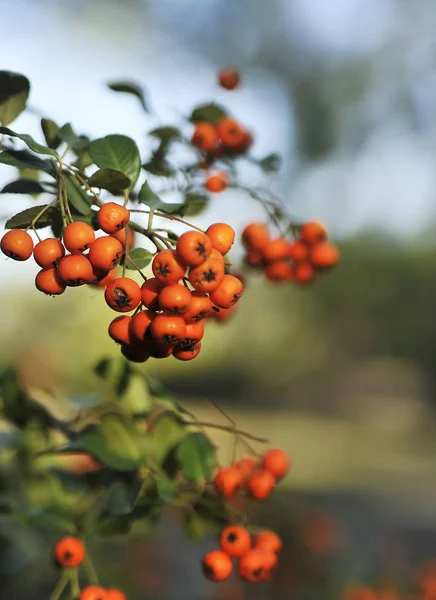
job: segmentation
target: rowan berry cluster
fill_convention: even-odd
[[[266,452],[259,460],[251,458],[244,458],[231,466],[220,469],[215,476],[214,483],[216,491],[221,495],[228,499],[234,497],[245,489],[249,496],[253,499],[261,501],[266,500],[270,495],[277,483],[289,470],[291,463],[289,458],[283,450],[277,449],[273,449]]]
[[[285,236],[272,238],[266,223],[253,222],[246,226],[242,233],[242,240],[247,252],[244,259],[246,265],[263,271],[267,279],[276,282],[284,282],[293,281],[297,284],[308,284],[314,281],[321,272],[334,266],[338,263],[340,257],[338,248],[327,240],[327,232],[324,226],[317,222],[309,222],[293,227],[295,234],[294,239],[290,240]]]
[[[232,559],[237,559],[238,571],[241,578],[249,582],[269,581],[278,562],[278,553],[282,547],[281,539],[275,532],[268,530],[262,530],[253,539],[248,530],[244,527],[237,525],[230,525],[221,532],[220,539],[220,550],[213,550],[205,555],[202,562],[203,572],[208,579],[215,582],[223,581],[229,577],[233,569]]]
[[[80,590],[80,586],[77,569],[82,565],[87,556],[86,550],[83,543],[80,539],[73,537],[64,537],[58,541],[54,548],[54,557],[58,566],[62,568],[67,576],[60,580],[62,585],[64,586],[60,593],[69,585],[73,587],[75,583],[79,589],[74,589],[74,594]],[[98,585],[89,585],[81,589],[79,600],[127,600],[126,594],[115,588],[105,588]]]

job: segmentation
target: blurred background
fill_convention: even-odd
[[[212,100],[225,105],[256,135],[252,153],[259,158],[276,151],[283,156],[283,170],[267,183],[297,219],[322,219],[343,252],[340,267],[307,289],[267,284],[261,276],[251,276],[238,311],[227,324],[209,324],[201,355],[192,363],[150,360],[143,369],[163,380],[199,418],[225,422],[206,398],[217,401],[243,429],[271,440],[273,445],[285,448],[293,459],[293,469],[269,503],[253,511],[253,520],[281,532],[286,547],[274,582],[249,588],[235,579],[216,587],[204,581],[198,567],[202,554],[216,544],[212,538],[194,545],[185,539],[176,515],[171,512],[151,537],[105,542],[97,561],[108,580],[129,591],[129,598],[222,600],[339,597],[349,583],[390,581],[406,594],[416,566],[436,553],[436,511],[433,499],[436,487],[435,391],[436,321],[433,302],[436,295],[435,195],[436,191],[436,4],[429,0],[1,0],[2,68],[23,73],[32,81],[30,104],[34,112],[19,116],[12,129],[40,136],[38,114],[72,124],[77,131],[94,137],[116,132],[132,136],[144,152],[148,149],[147,131],[160,124],[180,124],[195,104]],[[33,286],[35,264],[18,264],[4,257],[0,259],[1,292],[1,362],[16,364],[27,381],[37,385],[49,384],[76,395],[102,392],[91,366],[104,355],[117,355],[118,349],[106,336],[111,314],[98,291],[82,288],[59,298],[44,298]],[[0,596],[23,600],[48,597],[56,575],[41,549],[47,540],[2,518],[0,556]],[[239,231],[248,221],[263,218],[261,209],[242,194],[228,191],[216,196],[198,223],[227,220]],[[111,93],[104,84],[123,79],[136,81],[145,88],[152,115],[144,115],[134,98]],[[243,88],[230,94],[216,85],[216,69],[230,63],[243,72]],[[2,218],[33,202],[2,194],[0,212]],[[13,168],[1,166],[0,187],[16,178]],[[248,185],[260,176],[247,166],[240,174]],[[217,434],[223,461],[229,456],[229,441]],[[242,255],[238,245],[233,252],[235,263]]]

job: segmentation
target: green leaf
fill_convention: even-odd
[[[86,136],[79,136],[74,132],[72,127],[69,122],[61,127],[58,131],[58,135],[68,146],[74,150],[82,150],[86,149],[89,145],[90,141]]]
[[[10,124],[25,109],[30,89],[30,82],[26,77],[20,74],[9,71],[0,71],[0,122],[5,126]]]
[[[207,481],[211,478],[212,472],[216,464],[216,452],[215,448],[207,437],[202,433],[192,433],[182,439],[177,448],[177,458],[179,462],[181,471],[186,480],[194,483]]]
[[[198,106],[194,109],[191,115],[190,120],[195,123],[203,121],[209,122],[215,125],[220,120],[227,115],[226,109],[219,105],[214,103],[209,103]]]
[[[39,154],[48,155],[54,156],[59,159],[59,157],[56,151],[35,141],[30,135],[26,134],[20,134],[15,132],[11,130],[6,127],[0,127],[0,134],[4,134],[11,137],[17,137],[27,145],[30,149]]]
[[[135,373],[131,373],[125,386],[123,393],[119,395],[119,403],[124,413],[136,418],[140,418],[148,416],[153,406],[152,398],[149,392],[147,384],[142,374]]]
[[[140,190],[138,196],[138,201],[147,205],[153,208],[156,205],[162,204],[162,202],[158,196],[152,191],[147,181],[145,181]]]
[[[6,418],[14,424],[23,427],[33,419],[40,420],[46,423],[50,418],[46,409],[32,398],[23,387],[18,379],[16,371],[12,367],[8,367],[1,373],[0,380],[1,399],[3,407],[3,413]]]
[[[112,359],[107,357],[102,359],[94,366],[94,371],[98,377],[102,378],[100,379],[105,379],[109,376]]]
[[[102,169],[112,169],[120,172],[127,176],[131,182],[129,187],[129,191],[133,188],[138,178],[141,167],[141,161],[139,151],[135,142],[130,138],[126,136],[117,134],[113,134],[98,139],[91,142],[89,149],[90,154],[97,166]]]
[[[14,150],[7,151],[0,152],[0,163],[16,167],[20,169],[29,168],[37,170],[49,171],[52,168],[49,162],[38,158],[31,153],[25,150],[18,151]]]
[[[158,139],[167,145],[170,141],[174,141],[182,138],[181,132],[178,128],[170,126],[166,126],[162,127],[159,127],[152,130],[147,134]]]
[[[100,169],[92,175],[88,181],[89,185],[102,189],[105,189],[115,194],[117,194],[128,188],[131,182],[129,178],[122,172],[107,168],[105,169]]]
[[[207,524],[204,519],[194,512],[195,513],[188,513],[183,523],[183,530],[187,538],[192,541],[196,542],[202,539],[205,535],[208,529]]]
[[[196,216],[202,213],[209,201],[208,195],[201,193],[187,192],[185,195],[185,203],[182,211],[184,216]]]
[[[158,493],[163,502],[169,502],[177,495],[178,489],[177,483],[175,481],[164,475],[160,475],[155,479]]]
[[[138,98],[142,107],[145,112],[149,112],[146,102],[144,92],[141,87],[137,84],[133,82],[119,81],[121,82],[111,82],[107,84],[109,88],[113,91],[127,93],[132,95]]]
[[[174,175],[175,171],[173,167],[167,161],[160,157],[156,157],[150,161],[142,165],[142,168],[153,175],[158,176],[169,177]]]
[[[0,193],[23,194],[39,194],[45,192],[43,186],[37,181],[29,179],[20,179],[7,184],[0,192]]]
[[[165,458],[174,447],[187,435],[185,427],[182,421],[178,415],[171,411],[163,411],[157,418],[152,429],[152,435],[154,443],[154,451],[156,460],[160,463],[164,462]]]
[[[131,422],[119,415],[111,414],[106,414],[101,419],[99,426],[90,425],[78,434],[77,438],[63,448],[64,452],[78,451],[91,453],[99,462],[109,467],[119,471],[132,471],[138,468],[141,463],[141,454],[138,440],[139,432]]]
[[[46,205],[41,205],[37,206],[34,206],[15,215],[5,223],[5,229],[25,228],[28,227]],[[61,214],[58,208],[52,206],[47,209],[34,225],[37,229],[45,227],[52,224],[55,221],[61,220]]]
[[[68,200],[81,215],[89,215],[91,212],[92,199],[87,194],[85,190],[83,190],[76,178],[72,175],[68,174],[64,174],[65,181]]]
[[[61,143],[61,139],[58,134],[60,128],[52,119],[41,118],[41,128],[45,138],[48,147],[56,150]]]
[[[95,529],[95,533],[103,536],[107,535],[108,536],[121,535],[129,533],[133,524],[133,518],[129,515],[122,515],[118,516],[112,516],[102,517],[99,521]]]
[[[132,270],[138,269],[143,269],[149,265],[152,260],[154,255],[147,250],[143,248],[136,248],[128,252],[130,253],[126,261],[126,268]]]
[[[280,155],[276,153],[272,153],[259,161],[259,165],[265,173],[271,173],[279,171],[282,165],[282,159]]]

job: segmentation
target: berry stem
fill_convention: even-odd
[[[59,600],[60,597],[70,581],[70,573],[66,570],[64,570],[56,586],[51,595],[49,600]]]
[[[32,229],[36,236],[39,242],[40,240],[41,242],[41,238],[38,233],[35,227],[32,227]]]
[[[191,426],[211,428],[227,432],[250,439],[259,443],[269,443],[269,440],[254,435],[243,431],[238,429],[233,426],[228,426],[214,423],[198,421],[193,422],[185,421],[182,422],[187,426]]]
[[[89,555],[87,555],[84,560],[83,564],[86,571],[89,582],[91,585],[100,586],[99,579],[97,572]]]
[[[163,218],[174,221],[179,222],[185,225],[202,233],[204,233],[204,230],[195,225],[173,215],[165,213],[154,211],[154,215],[158,217]],[[136,213],[149,214],[149,211],[138,209],[133,209],[129,212]]]
[[[36,224],[42,215],[57,202],[58,202],[59,198],[55,197],[51,202],[43,207],[43,208],[36,216],[25,230],[26,232],[30,229],[34,229]]]
[[[125,258],[123,265],[123,278],[124,276],[125,270],[125,266],[128,260],[132,263],[135,268],[144,280],[145,281],[147,281],[147,277],[143,274],[141,269],[138,266],[134,260],[126,253]]]
[[[72,598],[78,598],[80,594],[80,593],[79,570],[76,568],[71,570],[70,581],[71,579],[71,592]]]

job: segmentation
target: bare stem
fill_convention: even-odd
[[[192,422],[183,421],[184,424],[188,426],[193,426],[211,428],[223,431],[230,433],[247,438],[259,443],[269,443],[269,440],[251,434],[247,432],[242,431],[232,426],[221,425],[219,424],[207,422],[198,421]]]

